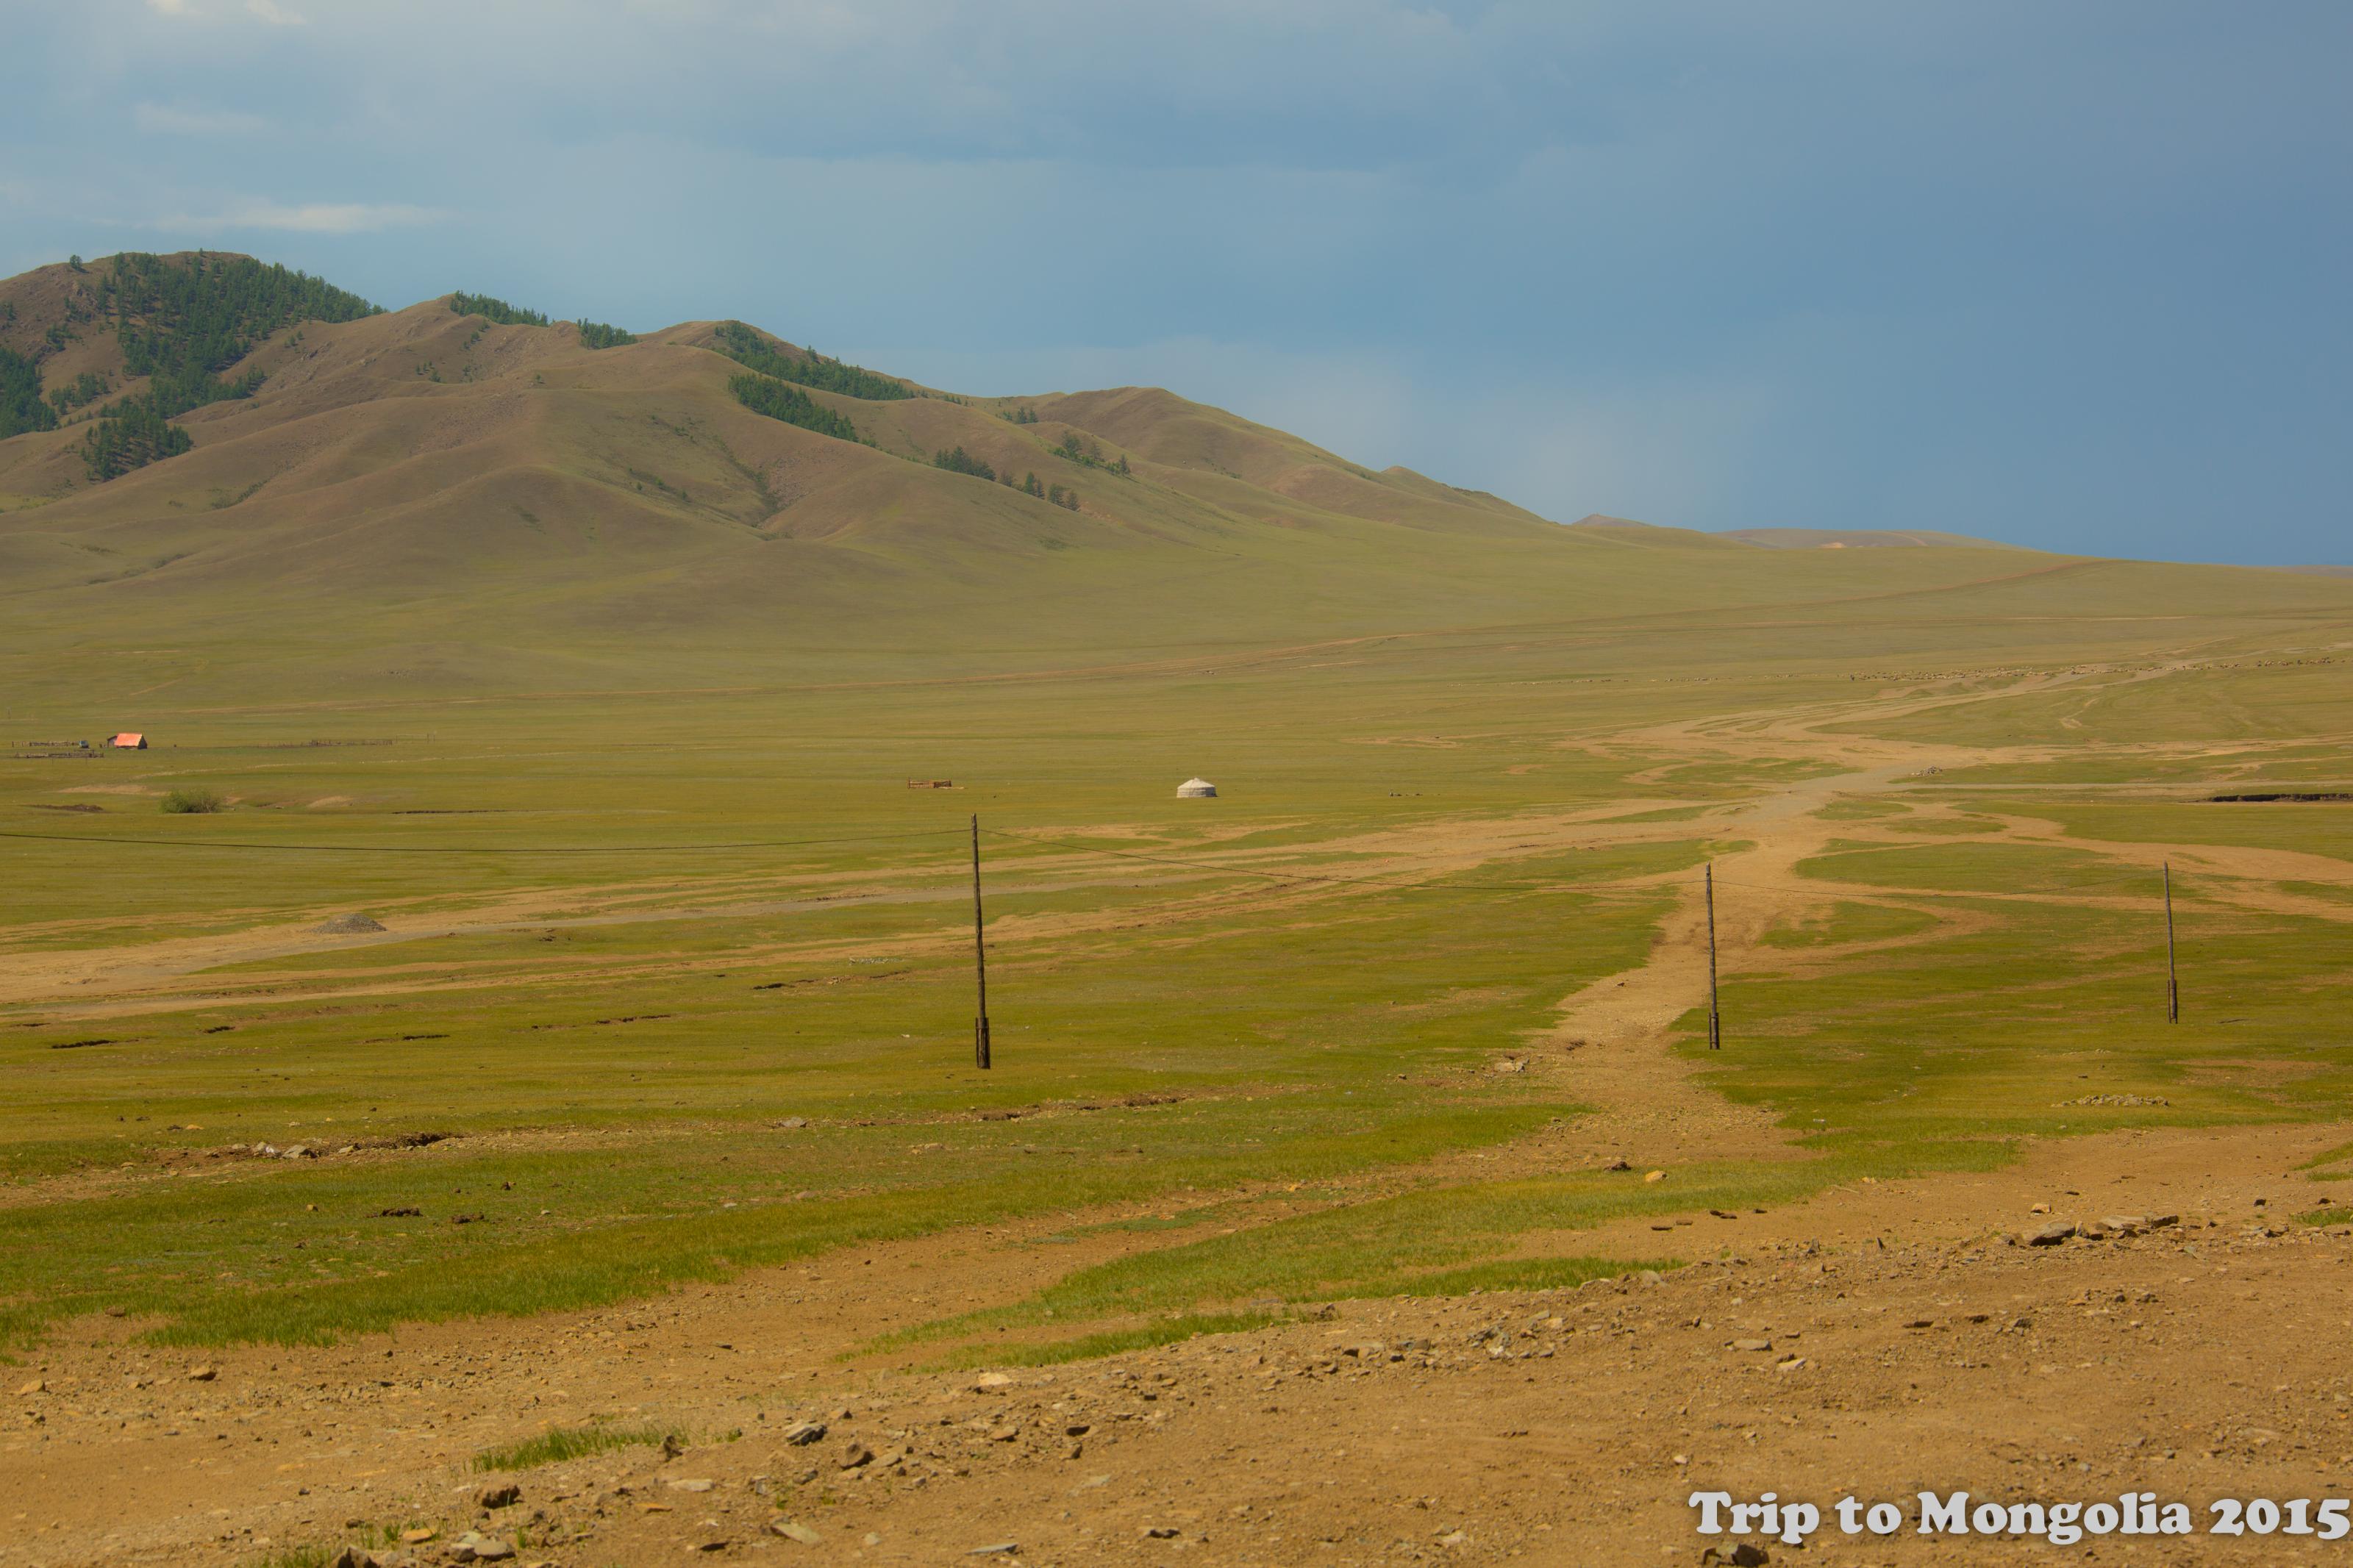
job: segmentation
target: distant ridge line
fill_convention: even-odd
[[[1989,539],[1930,530],[1847,530],[1795,528],[1754,528],[1723,531],[1720,536],[1767,549],[1921,548],[2020,550],[2023,547]]]

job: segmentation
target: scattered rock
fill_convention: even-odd
[[[1018,1553],[1018,1544],[1010,1541],[969,1549],[965,1555],[1013,1555]]]
[[[2033,1247],[2056,1247],[2077,1234],[2077,1227],[2071,1223],[2060,1222],[2045,1226],[2031,1233],[2027,1237],[2027,1245]]]
[[[37,1394],[45,1392],[47,1387],[44,1380],[36,1378],[22,1384],[16,1392],[20,1395]]]
[[[1728,1547],[1710,1546],[1703,1551],[1699,1561],[1704,1568],[1723,1564],[1736,1568],[1761,1568],[1771,1560],[1763,1547],[1748,1542],[1741,1542]]]
[[[786,1429],[782,1439],[790,1446],[807,1446],[817,1443],[827,1435],[828,1426],[822,1421],[802,1421]]]
[[[1622,1157],[1605,1163],[1600,1168],[1603,1172],[1627,1172],[1632,1169],[1630,1163]]]
[[[872,1462],[874,1456],[871,1450],[862,1444],[851,1440],[845,1447],[839,1460],[839,1468],[845,1471],[858,1468]]]
[[[469,1531],[449,1546],[448,1555],[450,1562],[460,1563],[503,1561],[515,1556],[515,1548],[506,1542]]]
[[[707,1493],[713,1489],[714,1482],[707,1479],[670,1479],[664,1481],[665,1487],[671,1489],[691,1493]]]
[[[1645,1173],[1643,1180],[1647,1183],[1655,1183],[1663,1182],[1666,1178],[1666,1173],[1662,1170],[1653,1169]]]
[[[1764,1352],[1773,1350],[1773,1342],[1767,1338],[1741,1338],[1731,1341],[1731,1348],[1736,1351],[1747,1352]]]
[[[1138,1533],[1145,1539],[1162,1540],[1176,1539],[1181,1532],[1175,1526],[1162,1525],[1143,1527]]]
[[[415,1545],[428,1542],[435,1539],[438,1532],[435,1527],[424,1526],[403,1530],[399,1538],[404,1544]]]
[[[818,1531],[808,1526],[789,1521],[776,1521],[770,1524],[769,1529],[774,1534],[808,1545],[820,1544],[822,1539]]]
[[[328,934],[356,934],[385,931],[387,928],[374,919],[364,914],[351,913],[334,917],[311,929],[315,932]]]
[[[989,1390],[1009,1385],[1013,1380],[1010,1375],[1000,1372],[988,1372],[979,1375],[973,1385],[976,1390]]]
[[[187,1380],[197,1382],[212,1382],[217,1377],[217,1369],[212,1365],[206,1364],[192,1368],[185,1373]]]
[[[512,1506],[521,1500],[522,1493],[519,1485],[512,1483],[503,1483],[485,1487],[478,1492],[475,1501],[479,1508],[494,1510]]]

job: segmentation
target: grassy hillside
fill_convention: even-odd
[[[390,696],[415,690],[417,668],[477,688],[615,685],[657,648],[689,656],[713,679],[849,679],[880,670],[1008,670],[1070,660],[1700,609],[1880,602],[1888,615],[1933,629],[1955,596],[2162,615],[2239,606],[2264,615],[2343,605],[2345,586],[2318,579],[2070,561],[1973,547],[1862,552],[1757,552],[1713,536],[1633,525],[1559,529],[1501,500],[1397,469],[1375,472],[1295,438],[1154,388],[973,400],[905,384],[918,395],[873,399],[796,388],[857,432],[849,441],[754,413],[729,391],[746,365],[723,352],[733,333],[785,357],[803,351],[731,323],[687,323],[597,350],[572,325],[498,324],[444,298],[388,313],[279,326],[222,373],[251,390],[177,414],[193,448],[99,483],[82,451],[97,405],[0,445],[0,579],[9,611],[0,666],[32,702],[75,688],[120,658],[129,689],[192,702],[270,685]],[[105,315],[106,261],[44,268],[0,286],[1,342],[35,359],[47,391],[95,374],[125,397],[142,391]],[[934,455],[958,447],[1013,485],[934,467]],[[1075,510],[1026,491],[1029,477],[1078,498]],[[74,679],[59,679],[58,648],[79,650]]]

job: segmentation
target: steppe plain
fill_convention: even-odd
[[[1153,393],[839,405],[880,437],[871,452],[733,411],[695,326],[590,354],[549,328],[488,331],[433,303],[271,338],[263,392],[190,417],[195,450],[96,488],[55,481],[69,431],[9,442],[5,710],[0,1144],[0,1564],[449,1561],[461,1540],[578,1568],[687,1560],[1096,1563],[1700,1562],[1688,1493],[2034,1499],[2344,1497],[2353,1489],[2352,1219],[2353,584],[2321,575],[2087,561],[1968,543],[1788,549],[1606,521],[1566,530]],[[1062,437],[1072,427],[1135,459],[1069,516],[892,451]],[[1817,1563],[2006,1562],[2054,1546],[1827,1531],[1771,1557]],[[2073,1546],[2131,1563],[2328,1561],[2344,1542],[2202,1536]],[[972,824],[979,821],[995,1066],[973,1066]],[[143,730],[151,751],[77,755],[30,742]],[[1725,1043],[1706,1048],[1710,868]],[[2168,866],[2182,1016],[2166,1016]],[[227,811],[164,815],[170,790],[217,792]]]

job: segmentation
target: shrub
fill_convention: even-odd
[[[201,788],[176,788],[166,794],[161,802],[161,810],[165,814],[178,815],[218,813],[227,810],[227,801],[216,792]]]

